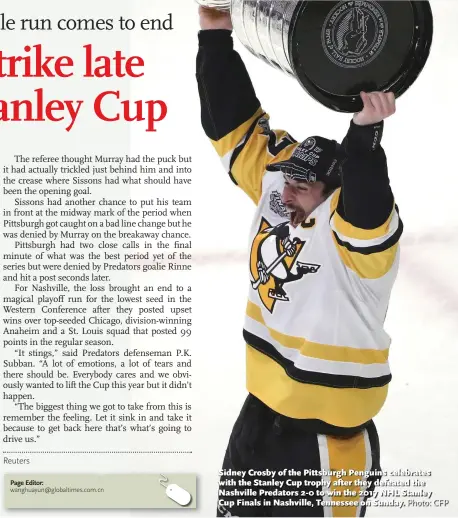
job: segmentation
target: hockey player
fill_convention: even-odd
[[[197,72],[203,128],[222,160],[230,179],[256,203],[256,210],[250,236],[249,293],[243,334],[247,350],[247,387],[249,395],[234,426],[223,463],[217,516],[365,516],[366,502],[381,474],[378,436],[373,420],[384,404],[391,376],[388,360],[390,340],[383,327],[391,290],[397,273],[402,225],[389,183],[386,158],[381,142],[384,120],[396,111],[393,93],[361,93],[364,109],[352,117],[349,130],[341,144],[315,135],[299,143],[286,132],[270,129],[269,117],[260,105],[242,60],[233,47],[231,15],[200,6],[200,24]]]

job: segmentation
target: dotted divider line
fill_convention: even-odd
[[[192,454],[192,451],[5,451],[1,453],[8,454]]]

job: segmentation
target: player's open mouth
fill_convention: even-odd
[[[299,211],[292,211],[290,215],[290,221],[293,226],[296,227],[302,222],[303,218],[303,213]]]
[[[295,210],[291,210],[289,211],[290,219],[290,223],[295,227],[296,227],[304,221],[306,216],[304,212],[302,211]]]

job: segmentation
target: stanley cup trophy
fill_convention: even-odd
[[[356,112],[362,110],[361,91],[392,91],[399,98],[415,81],[424,67],[429,55],[433,32],[433,18],[429,1],[387,0],[344,0],[340,1],[314,0],[196,0],[200,5],[230,12],[235,34],[245,47],[257,57],[297,79],[302,86],[316,101],[333,110],[343,112]]]

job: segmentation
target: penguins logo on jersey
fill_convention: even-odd
[[[305,243],[297,237],[291,239],[288,221],[272,227],[266,219],[262,218],[258,232],[253,241],[250,257],[250,269],[252,277],[252,287],[257,290],[264,306],[272,313],[277,301],[289,302],[288,293],[284,290],[284,284],[300,280],[305,274],[318,272],[321,265],[296,262],[297,258]]]

